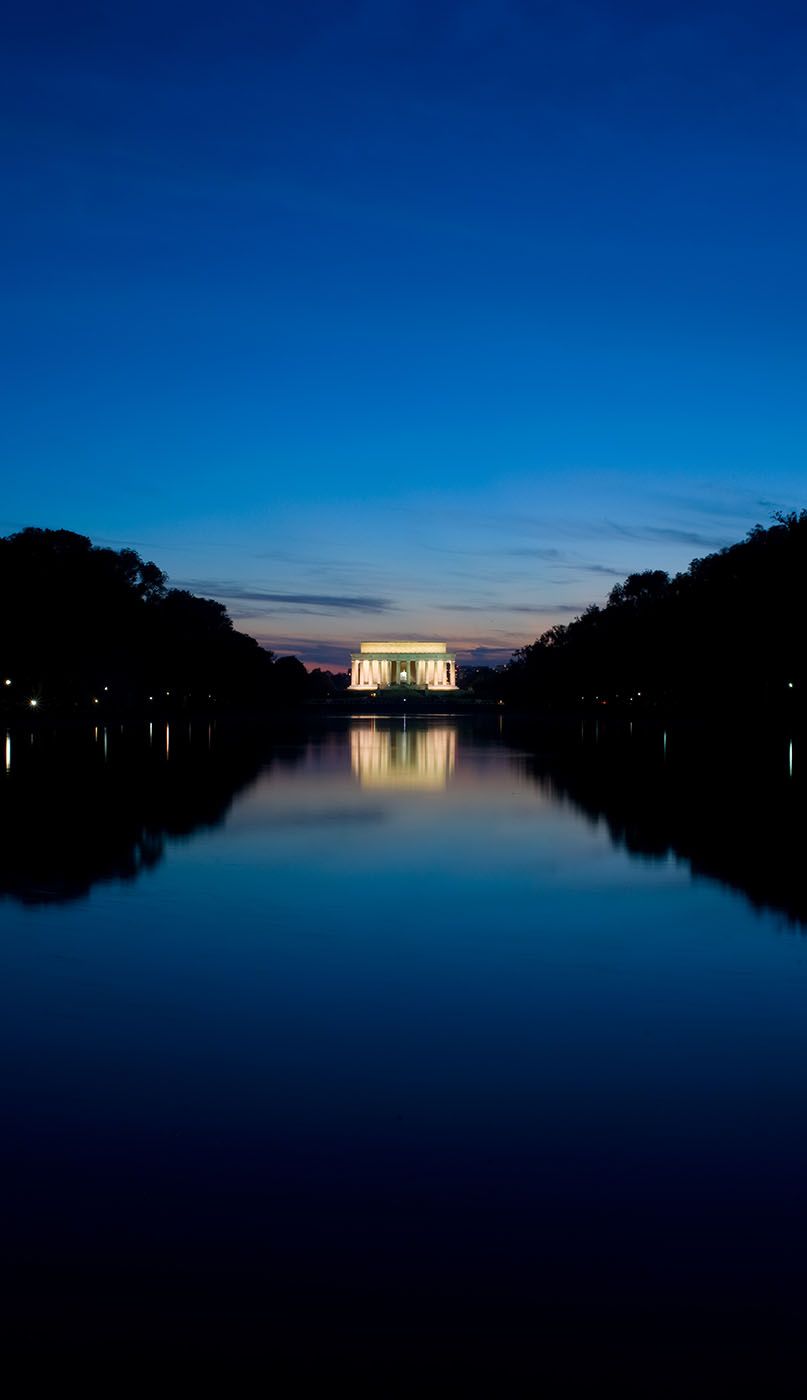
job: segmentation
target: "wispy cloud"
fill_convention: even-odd
[[[760,509],[771,517],[775,511],[788,508],[784,503],[761,497],[753,490],[735,489],[729,492],[717,485],[711,489],[705,484],[698,493],[687,493],[659,490],[651,493],[651,499],[663,503],[665,507],[686,510],[710,517],[720,518],[741,526],[744,521],[754,518]]]
[[[573,553],[555,548],[536,548],[524,546],[509,549],[505,552],[509,558],[536,559],[558,569],[622,578],[628,573],[629,569],[621,569],[595,562],[577,559]]]
[[[522,546],[505,549],[503,553],[510,557],[514,557],[534,559],[555,565],[568,562],[568,555],[563,551],[555,547],[546,547]]]
[[[566,603],[542,604],[516,603],[442,603],[434,605],[438,611],[462,612],[486,614],[495,613],[522,613],[536,615],[563,613],[572,613],[577,614],[583,611],[587,604],[583,603],[570,604]]]
[[[715,549],[724,547],[732,543],[733,539],[723,536],[708,536],[696,531],[671,527],[639,526],[629,526],[606,520],[602,530],[619,538],[683,544],[698,548]]]
[[[716,536],[685,527],[632,525],[624,525],[609,519],[596,521],[583,519],[576,520],[553,517],[540,517],[524,513],[474,511],[454,512],[467,527],[494,531],[512,535],[583,539],[603,537],[660,543],[676,543],[701,548],[721,548],[735,541],[736,536]],[[509,547],[502,552],[512,556],[532,557],[548,564],[567,564],[582,567],[570,552],[557,547],[537,545]],[[498,553],[487,548],[477,549],[471,544],[466,552],[474,554]],[[443,550],[442,545],[432,545],[432,549]],[[458,552],[446,546],[444,552]],[[710,514],[722,514],[717,509]]]
[[[513,653],[513,647],[476,646],[471,648],[458,648],[457,655],[461,665],[494,666],[505,664],[511,657]]]
[[[356,644],[340,641],[326,641],[294,636],[253,634],[262,646],[280,655],[296,655],[306,666],[313,667],[319,666],[338,671],[348,671],[351,651],[356,649]]]
[[[302,607],[363,612],[386,612],[395,610],[396,605],[389,599],[374,596],[319,593],[287,593],[247,587],[218,580],[203,579],[178,582],[178,586],[187,588],[195,593],[213,597],[224,602],[270,604],[288,608]],[[240,615],[250,615],[241,608]]]

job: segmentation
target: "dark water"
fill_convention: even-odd
[[[749,1365],[798,1376],[804,1355],[807,1290],[807,957],[804,867],[806,748],[784,736],[684,735],[595,724],[539,731],[496,716],[481,720],[349,720],[249,735],[198,722],[9,737],[0,793],[5,1318],[14,1344],[33,1356],[223,1359],[266,1371],[363,1368],[383,1395],[407,1369],[444,1366],[464,1394],[487,1367],[524,1385],[620,1363],[647,1379],[649,1394],[676,1365],[701,1378]]]

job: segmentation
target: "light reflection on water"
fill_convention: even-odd
[[[445,787],[454,770],[456,742],[456,726],[449,723],[407,727],[405,723],[390,725],[371,716],[364,725],[357,721],[350,728],[350,744],[352,769],[363,788],[418,788],[437,791]]]
[[[600,1328],[634,1349],[675,1316],[678,1337],[700,1323],[711,1338],[751,1310],[755,1321],[803,1316],[807,1222],[802,1185],[807,1164],[807,966],[800,864],[805,824],[792,741],[776,736],[754,770],[747,750],[695,749],[678,734],[591,721],[567,734],[522,730],[498,714],[488,722],[365,717],[249,735],[193,724],[129,726],[101,751],[96,732],[21,745],[0,776],[3,985],[0,989],[0,1054],[14,1069],[1,1090],[18,1326],[34,1335],[82,1326],[89,1309],[95,1338],[130,1324],[138,1346],[164,1318],[235,1345],[294,1346],[328,1336],[414,1349],[445,1333],[472,1349],[487,1335],[528,1358]]]

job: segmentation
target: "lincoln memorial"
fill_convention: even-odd
[[[444,642],[400,642],[361,642],[359,653],[351,655],[351,690],[368,691],[395,686],[408,686],[440,692],[456,690],[456,663],[454,654],[448,653]]]

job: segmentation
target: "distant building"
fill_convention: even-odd
[[[456,690],[456,655],[447,652],[446,643],[428,642],[361,642],[359,653],[351,655],[351,690],[366,691],[399,686],[407,686],[439,692]]]

